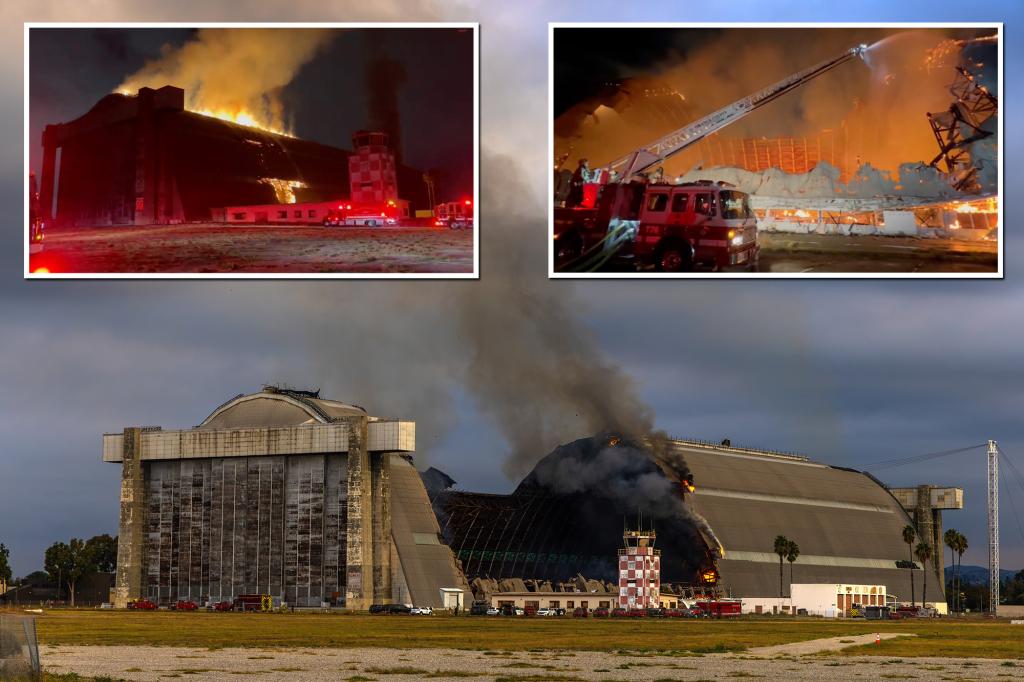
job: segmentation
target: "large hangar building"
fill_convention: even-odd
[[[362,610],[374,603],[407,602],[441,607],[440,589],[465,586],[449,549],[439,541],[439,531],[423,484],[410,459],[415,447],[415,423],[371,416],[358,406],[320,398],[319,393],[267,387],[259,393],[237,396],[214,410],[197,428],[167,431],[159,427],[131,427],[103,437],[103,460],[122,464],[119,546],[114,605],[121,606],[143,596],[163,605],[187,598],[198,602],[228,600],[244,594],[268,594],[282,602],[302,607],[328,605]]]
[[[85,114],[69,122],[47,125],[42,134],[43,155],[39,201],[45,222],[62,227],[167,224],[212,220],[219,209],[230,206],[287,204],[336,200],[350,191],[350,151],[185,110],[185,91],[169,85],[156,89],[142,87],[135,95],[107,94]],[[399,164],[394,169],[398,190],[413,208],[429,208],[421,171]]]
[[[932,514],[909,514],[916,501],[896,494],[868,473],[823,464],[801,456],[676,439],[658,449],[602,437],[579,440],[554,450],[510,495],[490,495],[457,490],[435,475],[427,479],[443,536],[454,552],[474,590],[485,595],[525,589],[574,591],[579,577],[612,585],[617,581],[616,550],[621,547],[623,519],[644,508],[656,527],[663,585],[699,585],[709,568],[715,567],[719,591],[750,603],[778,607],[779,558],[772,548],[776,536],[783,535],[799,544],[800,554],[793,567],[793,583],[884,586],[890,599],[911,602],[910,555],[901,533],[906,525],[916,525],[920,537],[941,549],[941,525]],[[928,570],[928,602],[944,601],[940,560],[923,567],[916,561],[916,599],[921,601],[921,569]],[[601,469],[601,479],[581,487],[553,479],[549,472],[578,472]],[[612,447],[629,448],[626,468],[608,468],[608,453]],[[648,492],[648,500],[618,493],[611,488]],[[944,508],[962,508],[961,490],[956,503]],[[687,474],[692,476],[692,490],[685,485]]]

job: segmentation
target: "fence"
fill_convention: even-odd
[[[5,614],[0,614],[0,680],[38,680],[40,672],[40,664],[35,622],[34,618]]]

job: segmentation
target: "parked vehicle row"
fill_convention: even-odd
[[[577,618],[593,617],[598,618],[696,618],[709,617],[711,612],[698,606],[666,609],[639,609],[605,608],[588,609],[583,607],[577,607],[569,614],[566,609],[553,607],[545,608],[536,608],[532,606],[520,607],[509,604],[505,604],[498,607],[490,606],[483,602],[477,602],[470,608],[470,615],[559,617],[568,615]]]
[[[376,615],[433,615],[432,607],[427,606],[421,607],[402,604],[375,604],[370,606],[369,613]]]

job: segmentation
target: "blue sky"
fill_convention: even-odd
[[[547,21],[1005,21],[1006,27],[1004,109],[1019,112],[1024,55],[1016,34],[1024,9],[1012,2],[743,2],[382,2],[367,10],[364,2],[156,2],[136,2],[6,2],[0,10],[0,82],[8,94],[0,100],[0,196],[10,225],[0,232],[0,540],[12,548],[13,569],[20,575],[41,566],[43,549],[55,540],[116,531],[119,468],[100,462],[100,434],[130,425],[194,426],[223,400],[271,381],[322,387],[328,395],[368,406],[373,412],[416,419],[423,460],[444,469],[469,490],[508,491],[516,482],[502,474],[510,440],[465,380],[471,354],[451,317],[454,305],[504,307],[521,292],[570,312],[593,338],[600,360],[618,364],[656,414],[656,425],[672,434],[803,452],[829,463],[851,466],[997,439],[1024,470],[1024,319],[1023,250],[1015,236],[1020,218],[1022,132],[1006,125],[1006,279],[1002,281],[880,281],[550,282],[546,280],[547,88]],[[25,282],[21,279],[22,115],[22,21],[149,20],[461,20],[481,22],[483,277],[479,283],[131,282]],[[984,564],[984,459],[979,455],[884,471],[887,484],[906,485],[923,482],[964,486],[967,509],[946,515],[946,524],[964,530],[973,544],[964,561]],[[1004,496],[1003,565],[1024,567],[1024,539]],[[551,445],[586,432],[571,416],[551,420]],[[498,325],[534,316],[529,307],[494,315]]]

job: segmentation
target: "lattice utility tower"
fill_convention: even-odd
[[[999,509],[998,480],[998,449],[996,441],[988,440],[988,522],[990,593],[989,614],[995,617],[999,602],[1000,582],[999,565]]]

